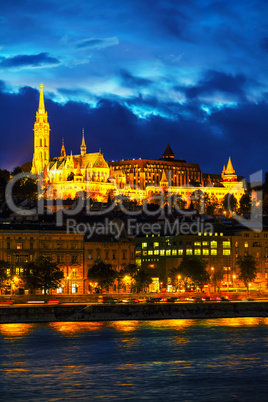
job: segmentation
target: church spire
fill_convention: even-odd
[[[235,172],[235,171],[232,164],[231,159],[231,157],[229,157],[228,163],[226,168],[225,173],[230,174],[234,174]]]
[[[44,170],[45,166],[49,163],[50,157],[50,126],[48,122],[48,118],[47,113],[45,110],[43,89],[43,85],[41,82],[40,89],[39,106],[36,115],[36,120],[34,126],[34,152],[31,173],[40,175]]]
[[[84,127],[82,130],[82,141],[80,149],[81,150],[81,154],[83,157],[86,153],[86,146],[84,136]]]
[[[168,185],[168,181],[166,175],[165,170],[163,170],[162,175],[162,177],[160,181],[160,186],[163,187],[167,187]]]
[[[66,152],[64,144],[64,138],[62,138],[62,146],[60,156],[62,157],[66,157]]]
[[[40,90],[39,104],[38,113],[45,113],[44,97],[43,92],[43,84],[41,81]]]

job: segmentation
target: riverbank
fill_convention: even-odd
[[[179,303],[173,304],[169,303],[157,304],[122,304],[114,305],[104,304],[56,305],[26,305],[28,306],[8,305],[0,308],[0,323],[26,323],[49,322],[64,322],[73,321],[77,322],[94,321],[142,320],[188,319],[220,318],[243,317],[268,317],[268,302],[263,302],[218,302],[196,303]]]

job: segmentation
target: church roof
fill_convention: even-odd
[[[162,175],[162,177],[160,183],[163,182],[168,182],[166,175],[165,170],[163,170]]]
[[[78,168],[78,164],[80,169],[90,168],[94,167],[103,168],[110,168],[100,152],[96,152],[98,153],[91,153],[83,155],[71,155],[66,157],[62,157],[54,158],[50,161],[50,170],[59,169],[64,169],[65,165],[68,164],[73,165],[73,168]]]
[[[232,164],[230,156],[228,162],[226,169],[225,170],[225,174],[235,174],[235,171]]]
[[[169,144],[168,144],[165,151],[163,155],[163,158],[174,158],[174,154]]]

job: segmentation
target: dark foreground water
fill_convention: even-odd
[[[232,318],[228,319],[145,321],[125,321],[102,323],[0,324],[0,400],[7,401],[17,400],[32,401],[71,401],[75,400],[90,401],[100,400],[107,401],[119,401],[123,400],[138,401],[268,401],[268,318]]]

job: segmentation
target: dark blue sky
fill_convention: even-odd
[[[2,0],[0,7],[0,121],[1,136],[0,167],[9,169],[32,159],[33,145],[33,128],[38,101],[40,82],[44,83],[45,101],[51,127],[51,156],[58,156],[64,136],[67,152],[79,153],[82,130],[84,126],[88,153],[101,149],[106,159],[111,160],[141,157],[159,158],[169,142],[176,157],[199,163],[203,172],[219,173],[230,155],[238,175],[247,175],[261,169],[268,171],[267,151],[268,147],[268,6],[267,0],[259,1],[238,0],[234,1],[181,0],[103,0],[73,1],[41,0]]]

